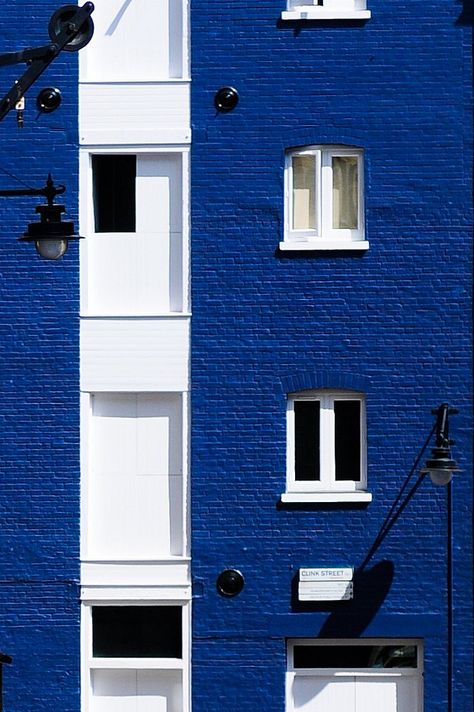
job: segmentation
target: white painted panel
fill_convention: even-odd
[[[398,679],[386,679],[379,677],[365,679],[363,678],[358,679],[355,692],[356,703],[355,708],[355,712],[364,712],[381,709],[385,712],[410,712],[410,710],[402,710],[397,707],[397,691]]]
[[[176,589],[183,591],[188,591],[190,581],[189,560],[162,560],[150,562],[138,561],[133,562],[107,561],[83,561],[81,565],[81,581],[86,590],[89,598],[94,598],[98,593],[99,588],[104,591],[104,596],[112,595],[112,591],[117,590],[121,593],[122,598],[136,598],[135,591],[139,586],[150,589],[155,588],[155,597],[161,597],[161,590],[170,589],[176,594]],[[127,591],[127,587],[133,588]],[[156,592],[159,587],[159,593]]]
[[[136,191],[137,232],[178,232],[182,230],[182,163],[180,154],[160,154],[137,155]]]
[[[118,557],[126,558],[130,557],[155,558],[161,556],[182,554],[183,528],[182,437],[182,414],[180,395],[138,394],[114,394],[94,394],[90,430],[90,463],[88,477],[88,540],[91,553],[101,558]]]
[[[153,319],[81,319],[81,346],[82,352],[81,375],[81,390],[94,392],[101,391],[188,391],[189,325],[189,318],[164,318]]]
[[[120,234],[105,233],[92,235],[88,240],[88,314],[125,316],[136,315],[151,315],[171,311],[181,311],[183,302],[182,293],[182,233]]]
[[[96,0],[93,18],[95,27],[94,40],[86,47],[81,60],[81,78],[90,81],[145,81],[165,77],[181,77],[183,69],[182,63],[183,49],[183,23],[182,0]]]
[[[145,712],[182,712],[182,688],[181,675],[180,671],[160,670],[117,670],[95,669],[91,671],[93,711],[102,712]]]
[[[88,310],[90,314],[129,315],[148,315],[183,309],[183,255],[182,154],[137,154],[136,187],[136,233],[91,233],[88,238],[87,251],[88,275],[87,283],[88,295]]]
[[[178,396],[169,394],[138,394],[137,399],[137,470],[139,475],[182,475],[182,407],[181,400]]]
[[[313,677],[295,676],[292,685],[292,689],[289,691],[293,698],[294,710],[301,712],[325,712],[332,710],[339,712],[356,712],[355,705],[355,678],[350,677],[334,680],[334,677]],[[381,712],[381,710],[372,710],[368,708],[363,712]],[[392,712],[384,708],[383,712]]]
[[[136,712],[137,683],[135,670],[93,670],[91,674],[92,698],[92,712]]]
[[[364,678],[360,677],[357,679],[356,692],[356,712],[362,712],[382,710],[386,712],[419,712],[418,695],[419,680],[416,676],[409,677],[387,678],[379,675],[372,677]]]
[[[137,670],[137,712],[181,712],[182,708],[182,694],[181,673],[178,671],[169,671]]]
[[[79,108],[80,143],[90,145],[163,144],[188,144],[191,136],[190,126],[189,85],[186,81],[148,84],[79,84]]]

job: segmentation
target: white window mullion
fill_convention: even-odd
[[[332,223],[332,173],[331,154],[326,150],[320,152],[321,154],[321,199],[322,211],[321,236],[333,236]]]
[[[323,189],[322,172],[322,151],[318,149],[315,153],[315,170],[316,174],[315,178],[316,192],[316,225],[317,235],[320,239],[324,233],[323,218],[323,207],[324,203],[322,189]]]
[[[321,474],[320,485],[323,490],[330,490],[335,481],[335,466],[334,449],[335,445],[334,432],[334,412],[332,398],[324,394],[321,398],[320,429],[320,452]]]

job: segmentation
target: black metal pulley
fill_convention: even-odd
[[[94,25],[90,16],[83,22],[77,32],[72,22],[78,11],[78,5],[65,5],[54,12],[49,21],[48,29],[50,38],[54,42],[61,32],[69,28],[72,36],[75,31],[75,33],[71,40],[62,48],[66,51],[78,51],[88,44],[92,37],[94,32]],[[89,5],[93,7],[93,3],[87,3],[83,6],[86,10]]]

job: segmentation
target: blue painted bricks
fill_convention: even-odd
[[[297,637],[422,639],[424,644],[424,709],[435,712],[472,709],[472,516],[471,381],[472,157],[472,16],[467,2],[369,2],[372,18],[366,22],[281,22],[286,0],[226,2],[192,0],[192,273],[193,295],[192,378],[192,545],[194,580],[193,635],[193,711],[285,710],[286,639]],[[367,395],[368,487],[374,501],[364,507],[349,504],[284,506],[280,501],[286,482],[286,392],[303,388],[361,388]],[[367,252],[281,253],[277,246],[283,238],[284,149],[309,144],[344,144],[364,148]],[[447,490],[423,479],[383,538],[379,536],[394,503],[402,501],[417,480],[420,454],[433,425],[432,407],[448,401],[461,412],[451,420],[454,454],[464,471],[452,483],[452,523]],[[295,579],[300,566],[352,566],[359,570],[353,602],[302,607],[295,604]],[[230,600],[219,595],[214,584],[219,573],[230,566],[241,571],[247,584],[240,595]],[[238,89],[239,106],[228,114],[215,111],[214,92],[227,84]]]
[[[34,209],[41,199],[29,198],[0,198],[0,325],[1,381],[0,418],[1,437],[0,518],[0,649],[13,657],[13,664],[3,666],[4,711],[48,710],[75,711],[79,709],[79,446],[78,245],[71,245],[65,257],[55,264],[39,259],[32,245],[19,244],[16,239],[37,216]],[[17,129],[14,110],[1,122],[0,188],[43,187],[49,171],[57,182],[68,186],[64,198],[68,218],[77,221],[78,140],[77,133],[77,54],[62,53],[27,94],[23,129]],[[39,3],[26,2],[4,3],[0,14],[3,53],[49,43],[48,20],[61,3],[47,1]],[[38,116],[34,100],[39,89],[47,85],[60,87],[64,99],[58,112]],[[24,64],[0,69],[0,95],[4,95],[25,68]]]

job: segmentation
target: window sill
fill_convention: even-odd
[[[299,242],[295,241],[291,242],[290,241],[280,242],[279,247],[280,251],[341,251],[365,251],[369,249],[369,242],[364,240],[354,241],[320,241],[313,240],[309,241],[303,241]]]
[[[147,658],[143,657],[135,658],[106,657],[102,658],[91,658],[88,665],[93,669],[144,669],[167,670],[179,670],[183,669],[183,660],[175,658]]]
[[[323,492],[317,493],[313,492],[309,493],[299,492],[290,493],[286,492],[281,495],[281,503],[345,503],[349,502],[362,503],[372,501],[372,493],[364,491],[358,491],[356,492]]]
[[[299,10],[285,11],[281,13],[281,20],[286,21],[311,20],[311,21],[318,20],[324,21],[329,20],[365,20],[371,18],[371,12],[367,10],[331,10],[320,7],[316,7],[306,10],[303,9]]]

